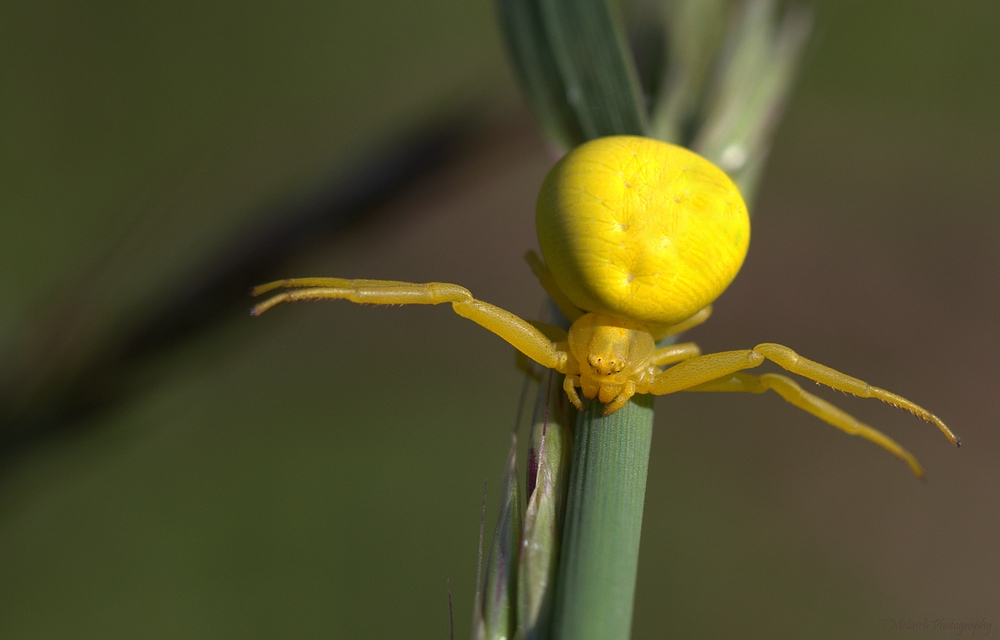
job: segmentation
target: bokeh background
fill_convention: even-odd
[[[240,247],[313,199],[330,198],[380,172],[395,150],[443,130],[448,152],[428,155],[417,175],[280,263],[278,276],[318,275],[460,282],[480,297],[523,315],[536,316],[545,299],[520,256],[534,245],[533,199],[552,160],[517,95],[490,2],[375,0],[367,3],[9,2],[0,8],[0,350],[7,395],[0,453],[0,638],[447,637],[449,583],[458,638],[468,633],[483,481],[497,488],[522,385],[509,346],[444,308],[365,308],[344,304],[296,305],[250,320],[247,299],[132,363],[117,340],[226,266]],[[658,399],[638,581],[635,638],[828,638],[947,637],[955,630],[893,630],[891,621],[1000,622],[1000,433],[997,428],[1000,202],[1000,5],[990,0],[841,0],[818,3],[818,28],[756,201],[750,257],[709,323],[688,335],[710,351],[775,341],[913,399],[943,417],[964,440],[956,451],[931,426],[878,403],[820,392],[909,447],[926,467],[929,482],[918,483],[896,459],[862,440],[847,437],[773,397],[681,395]],[[99,402],[84,384],[116,370]]]

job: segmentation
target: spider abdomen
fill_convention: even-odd
[[[672,324],[686,319],[715,300],[734,279],[743,262],[749,244],[749,220],[746,207],[735,185],[724,173],[707,160],[686,149],[647,138],[619,136],[593,140],[573,150],[551,169],[539,195],[536,222],[542,254],[558,285],[579,308],[653,325]]]

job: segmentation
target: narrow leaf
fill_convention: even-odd
[[[547,138],[561,150],[568,150],[585,140],[575,113],[568,103],[566,97],[567,93],[558,67],[553,57],[537,0],[498,0],[497,5],[513,64],[521,83],[530,106]]]
[[[519,637],[528,640],[541,640],[549,637],[559,552],[572,440],[568,419],[571,413],[561,383],[562,377],[550,372],[547,376],[547,389],[540,393],[536,407],[529,456],[528,485],[529,495],[519,562],[518,603],[519,615],[518,619]]]
[[[731,176],[748,202],[752,200],[757,181],[769,151],[773,133],[781,116],[812,26],[812,12],[800,6],[792,6],[780,16],[776,0],[745,0],[731,34],[726,55],[721,63],[718,79],[712,89],[704,124],[691,146],[696,151],[719,166]]]
[[[575,113],[585,140],[610,135],[645,135],[647,118],[638,76],[626,42],[617,7],[607,0],[538,0],[546,35],[566,93],[566,100]]]
[[[660,93],[656,97],[651,119],[650,136],[686,147],[699,123],[697,118],[704,91],[719,56],[719,50],[726,37],[726,22],[732,0],[677,0],[668,4],[665,19],[668,36],[666,40],[668,64]]]
[[[516,627],[517,561],[522,528],[516,458],[516,435],[512,435],[512,443],[501,482],[501,508],[487,560],[480,591],[482,595],[481,608],[481,618],[474,623],[474,637],[490,640],[513,639]]]

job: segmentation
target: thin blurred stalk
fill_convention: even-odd
[[[522,528],[519,483],[517,477],[517,455],[516,436],[514,434],[501,482],[501,509],[481,581],[477,588],[472,637],[476,640],[488,640],[513,637],[516,629],[517,615],[517,579],[518,559]]]
[[[740,6],[718,66],[718,73],[705,103],[705,117],[689,147],[725,170],[737,185],[749,206],[756,192],[757,183],[769,153],[773,136],[790,92],[813,22],[812,11],[794,4],[779,17],[777,0],[748,0]]]
[[[108,266],[126,262],[124,246],[107,256],[98,268],[77,274],[51,302],[48,309],[15,336],[11,350],[0,355],[0,460],[26,445],[59,432],[70,431],[93,416],[138,392],[153,380],[148,364],[220,323],[233,320],[247,305],[247,292],[252,285],[279,276],[285,264],[323,245],[355,219],[386,205],[409,186],[460,160],[458,151],[474,137],[474,105],[464,105],[459,109],[412,131],[401,132],[383,146],[353,159],[350,172],[261,214],[261,225],[237,230],[205,254],[182,282],[173,286],[126,287],[121,281],[124,270]],[[157,237],[157,242],[183,246],[178,239]]]

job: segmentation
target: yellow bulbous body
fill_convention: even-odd
[[[626,135],[595,139],[574,149],[553,167],[543,184],[538,200],[536,225],[543,258],[561,290],[579,308],[651,325],[666,325],[681,322],[713,302],[735,278],[747,253],[750,235],[748,210],[737,188],[721,169],[689,150],[657,140]]]

